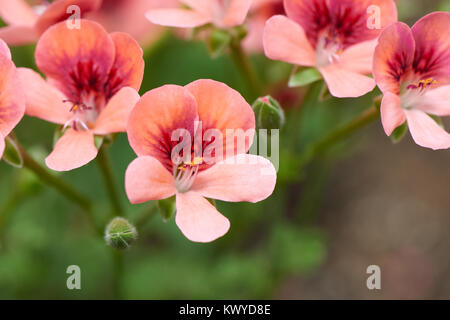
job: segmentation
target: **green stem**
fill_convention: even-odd
[[[350,136],[358,130],[364,127],[379,118],[379,110],[375,107],[371,107],[371,108],[364,111],[364,112],[348,123],[332,132],[316,143],[308,147],[301,160],[301,163],[303,166],[307,164],[312,161],[315,157],[324,152],[330,147],[336,143]]]
[[[110,200],[114,210],[114,216],[123,214],[122,208],[119,197],[119,193],[115,181],[111,164],[107,151],[105,150],[105,146],[102,146],[99,151],[97,158],[97,162],[99,166],[104,179],[105,184],[107,189]]]
[[[258,78],[254,70],[250,60],[243,50],[240,39],[233,39],[230,44],[230,50],[231,56],[238,70],[244,78],[248,86],[251,91],[251,99],[254,100],[261,94],[261,86]]]
[[[123,252],[119,250],[112,248],[113,252],[112,251],[113,259],[113,283],[112,287],[113,291],[113,297],[116,301],[122,298],[122,284],[124,269],[124,265]]]

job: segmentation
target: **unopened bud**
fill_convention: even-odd
[[[270,96],[265,96],[257,99],[254,103],[252,107],[255,114],[256,125],[256,129],[280,129],[283,125],[285,121],[284,111],[283,110],[277,101]]]
[[[107,226],[105,232],[105,239],[108,245],[121,250],[129,248],[132,243],[137,239],[137,231],[135,227],[127,220],[121,217],[115,217]]]

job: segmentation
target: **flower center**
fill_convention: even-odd
[[[189,162],[185,162],[180,165],[174,167],[173,173],[175,180],[175,187],[179,193],[183,193],[188,191],[192,186],[198,173],[199,165],[203,163],[203,157],[194,157],[193,161]]]
[[[97,117],[97,113],[94,107],[89,106],[82,102],[75,101],[69,100],[63,100],[64,103],[71,103],[72,105],[70,111],[73,115],[71,119],[64,124],[63,131],[68,127],[70,127],[76,131],[81,130],[89,130],[93,128]]]
[[[330,64],[335,62],[339,59],[339,55],[343,52],[343,46],[341,42],[335,32],[329,30],[324,32],[319,36],[316,48],[316,63],[318,67],[324,67]]]
[[[414,107],[423,94],[425,94],[429,89],[437,84],[437,81],[432,78],[423,79],[415,82],[413,82],[407,85],[406,88],[401,95],[402,107],[406,109],[410,109]]]

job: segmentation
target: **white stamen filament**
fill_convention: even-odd
[[[190,165],[186,166],[177,167],[174,169],[175,187],[176,188],[178,192],[183,193],[188,191],[192,186],[198,173],[198,165],[194,166],[188,166]]]

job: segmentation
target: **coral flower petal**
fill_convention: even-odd
[[[213,80],[203,79],[192,82],[185,87],[194,96],[197,103],[198,113],[204,132],[209,129],[220,130],[223,140],[223,160],[228,156],[247,152],[251,145],[253,140],[255,125],[255,120],[254,113],[250,106],[242,96],[238,92],[224,84]],[[242,144],[236,143],[232,137],[227,140],[227,130],[234,133],[238,133],[235,129],[241,129],[249,135]]]
[[[18,72],[23,85],[26,101],[26,114],[30,116],[37,117],[44,120],[59,124],[64,124],[73,116],[70,112],[71,106],[63,102],[66,98],[62,93],[48,83],[35,71],[27,68],[19,68]]]
[[[142,82],[144,71],[143,51],[137,42],[132,37],[125,33],[117,32],[110,35],[115,45],[115,60],[111,72],[108,86],[110,87],[113,93],[118,88],[125,86],[131,87],[138,91]]]
[[[38,39],[38,35],[36,31],[33,26],[19,25],[10,25],[5,27],[0,28],[0,39],[2,39],[6,42],[11,45],[22,45],[34,42]]]
[[[376,39],[362,42],[351,46],[345,50],[343,52],[339,57],[339,65],[347,70],[363,74],[368,74],[372,73],[372,66],[374,50],[378,43]]]
[[[58,0],[60,1],[55,1],[49,5],[43,13],[39,17],[36,22],[36,29],[39,34],[44,32],[48,28],[54,24],[69,19],[74,12],[67,12],[68,8],[73,5],[78,7],[80,10],[80,14],[83,15],[88,12],[98,10],[102,4],[102,0]]]
[[[17,70],[13,62],[5,55],[0,55],[0,75],[1,73],[0,82],[0,132],[5,138],[9,133],[15,127],[22,118],[25,111],[25,99],[22,93],[23,90]]]
[[[3,136],[0,132],[0,160],[2,157],[4,152],[5,146],[5,141]]]
[[[125,187],[127,195],[131,203],[135,204],[153,200],[165,199],[175,194],[174,179],[171,173],[155,158],[148,156],[140,156],[133,161],[127,168],[125,176]]]
[[[249,10],[253,0],[230,0],[223,19],[220,24],[227,27],[231,27],[235,26],[240,25],[245,21]]]
[[[115,132],[125,132],[130,112],[138,101],[140,97],[135,89],[128,87],[124,87],[111,98],[106,106],[102,111],[97,119],[94,130],[95,134],[104,135]]]
[[[4,41],[0,39],[0,55],[3,55],[9,59],[13,58],[11,56],[11,52],[8,46]]]
[[[270,161],[262,157],[248,154],[243,154],[230,158],[214,165],[208,169],[199,173],[191,189],[206,197],[225,201],[236,202],[242,201],[255,202],[261,201],[271,195],[274,189],[276,182],[276,173],[275,169]]]
[[[423,147],[430,148],[434,150],[442,149],[446,149],[450,148],[450,134],[445,131],[440,125],[428,115],[422,111],[414,109],[410,110],[405,110],[406,115],[409,129],[414,140],[417,144]]]
[[[401,102],[400,97],[396,94],[390,92],[386,92],[383,97],[380,109],[381,117],[382,122],[385,133],[390,136],[394,130],[396,128],[402,124],[406,119],[405,113],[401,107]]]
[[[69,29],[65,22],[61,22],[49,28],[41,37],[36,47],[35,56],[37,66],[45,75],[53,80],[58,87],[67,97],[71,97],[76,89],[82,84],[91,88],[94,85],[99,88],[103,86],[107,79],[115,58],[115,45],[111,38],[99,23],[86,20],[80,20],[80,29]],[[95,83],[91,82],[95,79]]]
[[[439,85],[450,83],[450,54],[450,35],[449,31],[450,25],[450,12],[435,12],[425,16],[416,23],[412,28],[412,33],[416,42],[416,53],[414,61],[414,68],[416,73],[420,74],[425,78],[431,77],[438,82]]]
[[[57,171],[69,171],[83,166],[93,160],[97,156],[98,151],[94,143],[94,134],[90,131],[77,131],[73,129],[69,129],[56,143],[52,152],[46,159],[45,162],[50,169]]]
[[[147,155],[155,157],[171,172],[172,168],[171,153],[172,147],[178,144],[178,141],[172,141],[172,134],[174,130],[181,129],[187,129],[193,139],[194,135],[194,123],[197,119],[197,105],[195,100],[191,93],[183,87],[174,85],[167,85],[151,90],[142,96],[132,111],[130,115],[127,127],[127,131],[130,144],[138,156]]]
[[[274,60],[279,60],[297,65],[308,66],[315,66],[315,53],[307,39],[304,31],[301,26],[284,16],[278,15],[271,18],[267,21],[263,36],[264,50],[267,57]]]
[[[414,39],[411,30],[406,24],[398,22],[386,28],[379,37],[379,41],[375,50],[373,66],[373,71],[374,77],[378,85],[382,92],[388,92],[399,93],[400,82],[402,78],[411,68],[413,62],[415,46]]]
[[[339,98],[352,97],[358,97],[363,95],[373,90],[375,86],[375,81],[371,78],[358,73],[347,70],[343,68],[337,64],[331,64],[323,68],[320,68],[320,71],[324,78],[328,86],[329,92],[334,96]]]
[[[427,113],[432,114],[439,116],[450,116],[450,85],[446,85],[433,89],[431,89],[424,94],[420,96],[415,105],[415,108],[419,109]]]
[[[146,16],[149,21],[155,24],[166,26],[186,28],[194,28],[211,22],[212,21],[211,17],[202,14],[192,10],[180,9],[155,9],[147,12]]]
[[[16,25],[33,26],[38,16],[27,3],[23,0],[0,0],[0,15],[5,22],[10,25]]]
[[[198,193],[191,191],[184,193],[177,193],[176,198],[176,206],[177,210],[176,217],[176,223],[182,232],[189,240],[197,242],[211,242],[224,235],[229,230],[230,224],[229,220],[220,213],[216,209],[211,203]]]

